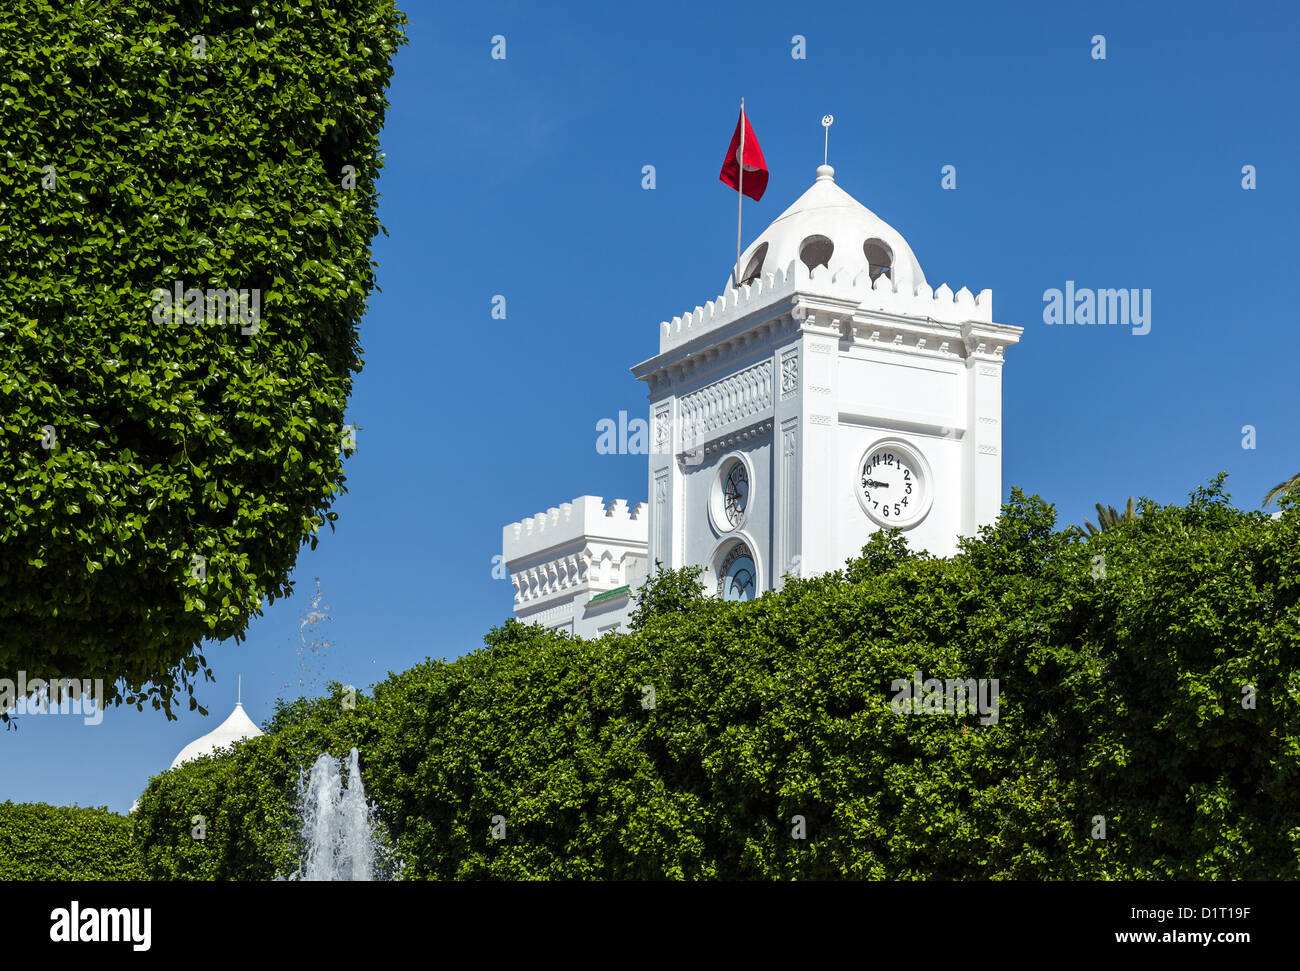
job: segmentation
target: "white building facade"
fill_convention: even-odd
[[[517,619],[584,637],[596,637],[625,627],[633,593],[646,579],[646,503],[629,507],[622,498],[606,503],[598,496],[582,496],[503,528],[503,558],[515,591],[514,606]]]
[[[609,555],[644,565],[703,566],[705,588],[727,599],[748,599],[781,586],[785,575],[808,576],[839,568],[881,528],[901,528],[912,548],[949,556],[959,539],[996,519],[1001,505],[1002,369],[1005,349],[1018,341],[1023,329],[993,321],[991,292],[932,288],[905,239],[835,184],[832,167],[823,164],[813,185],[757,238],[741,256],[740,287],[730,278],[723,295],[660,326],[659,352],[632,370],[648,386],[651,441],[648,495]],[[591,637],[620,627],[630,601],[585,620],[576,598],[570,610],[563,591],[582,587],[573,570],[540,565],[605,555],[609,540],[600,531],[579,534],[591,521],[585,506],[581,521],[552,509],[544,527],[506,526],[504,558],[516,590],[516,616]],[[614,571],[601,589],[630,574]]]

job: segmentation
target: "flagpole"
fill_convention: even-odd
[[[741,221],[743,205],[743,179],[744,167],[745,123],[744,100],[742,96],[741,103],[741,129],[740,152],[738,162],[738,213],[736,265],[734,273],[735,285],[738,290],[740,284],[740,280],[741,232]]]

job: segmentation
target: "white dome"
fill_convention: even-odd
[[[834,271],[845,269],[850,280],[869,268],[872,280],[886,272],[898,289],[910,293],[927,280],[909,245],[897,231],[835,184],[831,165],[818,166],[816,181],[745,250],[740,259],[741,283],[789,266],[793,261],[802,259],[810,269],[824,262]],[[734,287],[733,278],[728,280],[725,290]]]
[[[186,745],[174,759],[169,769],[173,769],[186,762],[232,745],[236,742],[263,734],[245,713],[241,703],[237,703],[231,715],[220,725],[212,731]]]

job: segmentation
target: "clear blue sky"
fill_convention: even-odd
[[[511,613],[511,585],[490,576],[503,525],[584,493],[644,500],[645,458],[597,454],[595,422],[623,411],[645,416],[645,391],[627,369],[657,352],[657,323],[716,297],[734,261],[736,197],[717,180],[742,94],[772,174],[764,200],[745,204],[746,244],[811,184],[822,155],[821,115],[835,114],[829,153],[839,184],[905,235],[931,283],[993,289],[996,320],[1026,327],[1021,343],[1008,352],[1004,378],[1004,485],[1043,495],[1071,523],[1133,495],[1174,503],[1223,468],[1237,504],[1256,508],[1265,489],[1300,468],[1300,426],[1282,410],[1295,401],[1295,297],[1300,13],[1294,4],[1212,3],[966,4],[457,3],[407,0],[411,43],[398,55],[386,130],[377,293],[361,328],[365,359],[348,415],[361,429],[336,532],[298,557],[296,594],[250,625],[247,642],[205,648],[218,680],[198,692],[210,716],[113,709],[97,728],[70,718],[20,717],[17,733],[0,733],[0,799],[126,808],[187,742],[214,727],[230,712],[241,672],[246,710],[260,725],[277,697],[319,692],[330,679],[366,686],[423,659],[462,656]],[[1080,286],[1151,289],[1152,331],[1043,325],[1043,291],[1072,279]],[[332,618],[315,629],[331,645],[306,655],[306,684],[299,686],[299,627],[318,578]],[[940,167],[957,166],[957,190],[941,190]],[[1241,427],[1257,426],[1258,449],[1243,451]],[[489,58],[494,34],[507,37],[506,60]],[[1258,189],[1243,191],[1241,168],[1256,165]],[[491,319],[493,295],[507,297],[507,320]],[[1106,60],[1090,57],[1092,35],[1106,36]],[[806,61],[791,58],[793,35],[806,36]],[[657,189],[640,188],[645,164],[656,166]]]

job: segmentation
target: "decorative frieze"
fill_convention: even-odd
[[[520,619],[527,623],[538,624],[544,626],[553,626],[561,622],[574,620],[575,606],[573,600],[554,606],[529,614],[524,614]]]
[[[655,417],[655,453],[659,455],[667,454],[671,450],[669,409],[667,405],[656,408]]]
[[[683,448],[708,442],[717,432],[772,409],[773,401],[773,362],[766,360],[684,396],[679,400],[683,435]]]
[[[797,351],[791,350],[784,353],[781,360],[781,388],[783,400],[793,397],[798,391],[799,376],[798,369],[799,365]]]
[[[567,555],[510,574],[514,588],[516,605],[523,605],[534,600],[548,598],[555,594],[586,584],[591,563],[590,558],[583,555]]]
[[[742,443],[771,432],[773,425],[771,418],[719,437],[705,444],[703,449],[707,455],[733,448]]]

